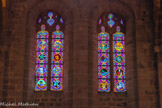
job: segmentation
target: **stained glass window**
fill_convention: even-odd
[[[55,12],[51,10],[47,10],[49,11],[42,12],[39,16],[37,22],[37,29],[36,27],[37,34],[37,38],[36,57],[36,67],[35,82],[36,80],[35,87],[35,91],[45,91],[49,90],[56,91],[62,91],[63,89],[63,55],[64,37],[64,23],[63,19],[60,15]]]
[[[107,13],[102,14],[98,21],[97,31],[98,33],[98,91],[101,92],[108,92],[112,91],[117,92],[125,92],[126,90],[125,70],[125,26],[126,22],[124,18],[118,14],[106,12]]]

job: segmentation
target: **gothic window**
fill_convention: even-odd
[[[36,23],[37,38],[36,55],[36,62],[35,81],[36,81],[35,86],[35,91],[45,91],[49,90],[54,91],[62,91],[63,89],[63,55],[64,37],[64,23],[63,19],[60,15],[55,12],[51,10],[47,10],[47,11],[42,12],[39,16]]]
[[[98,35],[98,91],[101,92],[108,92],[112,91],[117,92],[125,92],[126,90],[125,70],[125,35],[126,31],[125,26],[126,28],[126,22],[124,18],[118,14],[107,12],[103,14],[102,14],[98,21],[97,31]]]

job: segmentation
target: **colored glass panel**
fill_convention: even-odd
[[[123,66],[114,66],[114,77],[116,80],[118,79],[122,80],[120,79],[125,79],[125,67]]]
[[[98,34],[98,40],[103,40],[101,41],[109,40],[109,33],[105,32],[105,27],[103,26],[102,25],[101,30],[102,32]]]
[[[110,53],[99,53],[98,56],[98,65],[110,65],[109,54]]]
[[[43,91],[47,90],[47,78],[36,78],[36,80],[35,91]]]
[[[40,15],[37,21],[37,36],[36,55],[36,61],[35,76],[36,80],[35,87],[35,91],[46,91],[47,89],[47,80],[51,79],[50,80],[52,81],[48,82],[51,86],[50,85],[51,90],[55,91],[59,91],[63,90],[62,80],[63,78],[63,57],[64,35],[62,31],[60,30],[64,30],[64,23],[63,18],[54,12],[50,10],[49,12],[49,10]],[[51,53],[51,57],[49,63],[48,62],[49,56],[48,58],[48,53]],[[48,66],[51,65],[51,67],[49,70]],[[47,75],[49,74],[49,71],[51,75]],[[61,25],[56,25],[56,24],[60,24]],[[46,31],[46,27],[47,25],[47,29]],[[48,44],[51,43],[51,45]],[[49,34],[50,32],[50,36]]]
[[[109,52],[109,42],[107,41],[98,41],[98,52]]]
[[[114,83],[114,92],[125,92],[126,90],[126,81],[124,80],[115,80]]]
[[[47,77],[47,71],[48,67],[47,64],[44,64],[40,65],[42,64],[37,64],[36,67],[36,76],[39,77],[43,77],[41,76],[46,77]]]
[[[102,21],[100,17],[98,24],[100,25],[102,22]]]
[[[60,22],[63,23],[65,22],[63,20],[61,16],[60,18]]]
[[[52,39],[52,51],[58,52],[63,51],[63,46],[64,42],[63,44],[63,39]]]
[[[60,64],[53,64],[51,67],[51,77],[60,78],[62,77],[63,71],[63,66]]]
[[[116,21],[112,20],[113,16],[113,14],[110,14],[108,15],[109,21],[107,23],[111,29],[115,24],[115,22]]]
[[[125,72],[125,52],[124,54],[125,50],[124,35],[121,31],[120,33],[120,28],[118,25],[116,28],[116,33],[113,34],[113,50],[115,53],[113,54],[114,58],[113,57],[114,61],[113,59],[114,68],[113,66],[114,70],[113,68],[114,74],[114,92],[125,92],[126,90]]]
[[[123,25],[124,25],[124,23],[122,19],[121,19],[120,23]]]
[[[40,30],[37,34],[37,38],[48,38],[49,34],[45,29],[45,25],[42,25],[41,28],[41,32]]]
[[[58,24],[56,27],[56,32],[55,30],[52,34],[52,38],[63,38],[64,36],[63,32],[59,30],[60,28],[60,26]]]
[[[98,74],[98,78],[104,78],[109,79],[110,77],[110,67],[108,66],[98,66],[98,72],[99,70]]]
[[[59,64],[57,63],[62,64],[63,62],[63,52],[52,52],[52,56],[51,59],[52,57],[51,62],[54,63]]]
[[[53,13],[51,12],[50,12],[48,14],[49,20],[48,18],[47,23],[50,25],[48,26],[52,26],[55,22],[55,20],[51,17],[53,17]]]
[[[98,90],[98,91],[103,92],[110,92],[110,81],[107,79],[106,79],[102,78],[104,79],[99,79],[99,82],[98,87],[99,85]]]
[[[37,52],[37,56],[36,63],[47,63],[48,61],[48,52]]]
[[[98,76],[99,80],[98,78],[99,82],[98,91],[103,92],[109,92],[110,90],[110,81],[108,80],[110,77],[110,67],[107,65],[110,65],[109,56],[109,40],[108,42],[109,38],[109,35],[106,31],[105,33],[105,28],[103,25],[101,28],[101,33],[98,34]],[[100,25],[101,23],[101,18],[99,21]]]
[[[109,92],[111,88],[110,87],[110,82],[113,83],[114,83],[112,87],[114,87],[114,91],[117,92],[124,92],[126,91],[126,87],[125,82],[126,84],[125,75],[126,71],[125,66],[125,34],[125,23],[126,23],[123,17],[114,13],[110,13],[106,12],[98,19],[97,34],[98,32],[98,70],[99,86],[98,91]],[[113,78],[110,78],[110,73],[112,77],[113,75]],[[103,89],[101,88],[103,85]],[[112,62],[109,61],[112,60]]]
[[[124,52],[124,41],[115,41],[114,40],[113,45],[114,52]]]
[[[39,18],[38,23],[41,23],[42,19],[41,21],[41,18]]]
[[[37,39],[37,51],[42,51],[40,52],[44,51],[47,51],[48,49],[48,39]]]
[[[51,90],[58,91],[62,91],[63,90],[63,86],[62,82],[63,84],[62,78],[52,78],[51,81]]]
[[[118,25],[116,28],[116,33],[113,34],[113,40],[120,40],[118,41],[123,40],[124,40],[124,35],[121,31],[120,33],[120,27]]]
[[[63,73],[63,46],[64,44],[63,39],[64,35],[62,31],[60,31],[60,26],[58,25],[56,25],[56,32],[55,30],[52,34],[52,51],[53,51],[51,55],[52,56],[51,59],[52,66],[51,67],[51,90],[56,91],[62,91],[63,89],[62,81]],[[60,19],[60,22],[63,23],[63,21],[64,20]]]
[[[112,54],[114,55],[113,61],[114,59],[114,65],[125,65],[125,54],[123,53],[118,52],[120,53],[116,53]]]

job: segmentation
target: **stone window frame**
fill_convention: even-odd
[[[29,99],[34,96],[50,95],[51,97],[59,94],[66,97],[63,98],[67,98],[69,96],[63,94],[67,93],[70,90],[72,90],[68,87],[72,85],[69,85],[69,84],[72,80],[73,77],[68,77],[71,76],[72,76],[73,72],[72,65],[72,60],[70,60],[72,56],[69,56],[72,54],[69,52],[73,52],[72,46],[73,44],[73,25],[72,21],[73,17],[71,9],[67,4],[61,1],[50,1],[50,3],[45,1],[38,3],[30,7],[27,13],[26,23],[27,27],[26,32],[26,39],[25,46],[26,50],[25,65],[24,77],[23,82],[26,83],[23,87],[24,89],[23,96],[23,100],[25,100]],[[64,18],[64,22],[66,22],[65,26],[64,37],[64,70],[63,75],[64,79],[63,86],[63,91],[35,91],[35,63],[34,63],[36,60],[36,39],[37,41],[36,34],[37,36],[36,27],[36,22],[38,17],[40,13],[46,10],[51,10],[51,9],[56,12],[61,16]]]
[[[132,9],[129,5],[124,2],[116,0],[112,1],[106,1],[102,0],[99,2],[95,3],[90,7],[92,8],[90,12],[89,19],[89,43],[89,61],[90,61],[89,65],[89,69],[93,69],[88,71],[93,80],[91,80],[92,87],[91,85],[90,90],[96,91],[90,96],[96,99],[100,93],[108,96],[112,94],[114,94],[114,92],[102,92],[104,93],[98,92],[98,58],[97,51],[98,53],[98,48],[97,35],[98,37],[97,31],[98,19],[103,13],[108,12],[119,14],[125,18],[126,22],[125,44],[125,46],[126,68],[126,80],[127,92],[115,92],[115,94],[122,94],[127,96],[128,108],[131,107],[138,107],[138,87],[137,74],[137,70],[136,63],[137,65],[136,56],[136,32],[135,15]],[[94,103],[94,106],[98,106],[97,103]]]
[[[42,90],[43,91],[51,91],[49,90],[54,91],[58,91],[56,90],[51,90],[51,79],[55,77],[51,77],[51,73],[52,69],[51,71],[51,65],[54,63],[51,63],[51,59],[52,59],[51,55],[52,55],[51,53],[53,52],[52,49],[51,45],[53,37],[52,39],[52,33],[56,31],[55,30],[51,31],[51,29],[55,29],[56,26],[55,23],[51,26],[55,25],[54,28],[51,28],[47,23],[47,22],[44,24],[42,25],[45,25],[45,32],[46,30],[49,34],[47,41],[48,39],[48,52],[47,50],[48,54],[48,61],[46,65],[47,65],[47,75],[46,80],[47,80],[46,84],[47,86],[47,90]],[[46,10],[40,13],[37,19],[36,24],[37,34],[41,29],[40,25],[38,21],[40,16],[42,16],[42,14],[45,15],[47,15],[47,16],[46,16],[48,20],[48,15],[47,14],[50,12],[52,12],[60,17],[63,17],[61,16],[57,13],[58,12],[52,10],[51,8],[50,10]],[[64,31],[65,21],[62,25],[60,22],[60,31],[63,32],[64,35]],[[63,62],[62,67],[63,65],[63,69],[64,71],[64,49],[63,50]],[[65,78],[61,77],[62,81],[64,83],[63,79]],[[37,78],[38,78],[35,74],[35,81],[36,79]],[[34,90],[38,92],[41,91],[41,90]],[[62,40],[64,41],[64,36]],[[62,74],[64,74],[64,73],[62,70]],[[64,89],[60,90],[60,91],[64,91],[62,90]],[[63,44],[63,49],[64,47],[64,46]],[[63,85],[62,83],[62,88],[63,86]],[[37,52],[39,52],[38,50]],[[38,41],[38,38],[37,39]],[[37,63],[36,64],[37,66]],[[36,83],[35,84],[36,86]]]

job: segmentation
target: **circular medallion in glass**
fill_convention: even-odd
[[[102,90],[106,90],[108,87],[108,83],[105,81],[100,83],[100,87]]]
[[[54,43],[54,47],[57,49],[61,48],[62,47],[62,43],[59,41],[55,41]]]
[[[55,62],[56,61],[60,61],[61,59],[61,55],[59,54],[55,54],[54,57]]]
[[[117,69],[116,71],[116,75],[120,77],[121,76],[123,75],[123,70],[121,69]]]
[[[115,59],[117,63],[122,63],[123,59],[123,57],[121,56],[117,56]]]
[[[116,88],[119,90],[123,90],[124,89],[124,85],[123,82],[119,82],[116,84]]]
[[[101,43],[100,46],[101,51],[102,50],[106,50],[108,48],[106,43]]]
[[[37,57],[39,57],[39,60],[44,61],[46,59],[46,55],[45,54],[41,54]]]
[[[46,84],[44,80],[43,81],[42,79],[38,81],[37,84],[39,88],[44,88]]]
[[[60,74],[61,72],[61,71],[60,67],[54,67],[52,71],[53,72],[56,74]]]
[[[39,74],[44,74],[45,72],[45,68],[43,67],[39,67],[38,70]]]
[[[103,76],[107,75],[107,69],[101,69],[100,72],[101,75]]]
[[[59,80],[55,80],[53,81],[53,85],[55,88],[59,88],[61,83],[60,82]]]
[[[117,51],[121,51],[123,48],[123,44],[119,42],[115,44],[115,48]]]
[[[100,59],[102,63],[103,61],[104,63],[108,61],[108,57],[104,55],[102,55]]]

